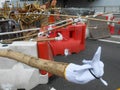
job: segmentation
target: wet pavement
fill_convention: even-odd
[[[54,57],[55,61],[64,62],[68,62],[68,63],[72,62],[73,63],[82,64],[82,60],[85,59],[92,59],[92,58],[98,47],[99,46],[103,47],[102,48],[101,60],[104,62],[105,66],[105,72],[103,78],[105,80],[108,82],[108,86],[107,87],[103,85],[104,84],[99,81],[101,80],[94,80],[86,84],[82,85],[75,84],[67,81],[64,79],[60,77],[55,76],[51,77],[48,84],[43,85],[39,85],[31,90],[116,90],[120,88],[120,44],[111,43],[107,42],[105,42],[94,40],[86,40],[86,49],[77,54],[73,54],[65,57],[66,56],[58,56]]]

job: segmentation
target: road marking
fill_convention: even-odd
[[[100,41],[108,42],[113,43],[120,44],[120,42],[116,41],[109,40],[101,39],[97,39]]]
[[[111,37],[115,38],[119,38],[120,40],[120,35],[111,35]]]
[[[98,39],[98,41],[101,41],[113,43],[120,44],[120,41],[112,40],[102,39]],[[111,37],[119,40],[120,39],[120,35],[111,35]]]

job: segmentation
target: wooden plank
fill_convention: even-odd
[[[87,26],[92,27],[98,27],[96,29],[94,28],[89,28],[90,32],[90,38],[97,39],[103,38],[110,37],[110,32],[108,26],[106,22],[103,22],[92,20],[87,21],[89,22],[89,25]],[[100,19],[106,20],[106,17],[104,16],[98,16],[95,18]]]

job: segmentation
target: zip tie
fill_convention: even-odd
[[[97,79],[98,79],[106,86],[108,86],[108,84],[104,79],[103,81],[102,77],[98,77],[93,73],[91,69],[89,69],[89,71],[93,76],[94,77]]]
[[[38,35],[38,37],[40,37],[44,35],[44,32],[39,32]]]
[[[79,22],[79,18],[77,18],[75,19],[74,20],[75,23]]]
[[[97,79],[100,79],[100,77],[98,77],[93,73],[91,69],[88,69],[89,71],[92,75],[94,77]]]
[[[53,29],[51,24],[50,26],[49,24],[48,31],[51,31]]]
[[[49,11],[47,14],[47,17],[49,17],[51,13]]]
[[[73,22],[74,21],[73,18],[68,19],[71,20]]]
[[[101,78],[100,77],[100,81],[106,86],[108,86],[108,83],[104,80]]]

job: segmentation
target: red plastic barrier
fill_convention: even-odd
[[[50,46],[48,42],[39,42],[37,43],[38,51],[38,57],[41,58],[49,60],[53,60],[53,57]],[[47,72],[43,70],[40,70],[40,73],[44,75],[48,73]],[[49,73],[48,74],[49,77],[53,75]]]
[[[110,34],[114,34],[115,30],[115,27],[111,25],[108,25],[110,32]]]
[[[114,34],[115,32],[115,26],[111,24],[113,24],[114,23],[110,24],[109,23],[108,27],[110,31],[110,34]],[[114,20],[114,17],[110,17],[111,22],[112,21]],[[109,18],[109,16],[106,16],[106,20],[108,20]]]
[[[81,46],[80,50],[84,50],[85,48],[85,38],[86,28],[86,24],[82,24],[82,32],[81,37],[80,48]]]
[[[51,15],[50,15],[48,19],[49,24],[50,23],[54,23],[55,21],[55,17]]]
[[[80,51],[85,49],[85,33],[86,25],[84,24],[78,23],[80,24],[74,25],[70,25],[65,28],[62,28],[58,29],[50,34],[50,37],[56,37],[57,35],[57,33],[61,33],[63,36],[63,40],[61,41],[50,41],[50,45],[52,49],[53,54],[54,56],[59,55],[64,55],[64,50],[67,49],[69,50],[69,53],[76,53],[80,52]]]
[[[120,35],[120,28],[118,31],[118,35]]]

